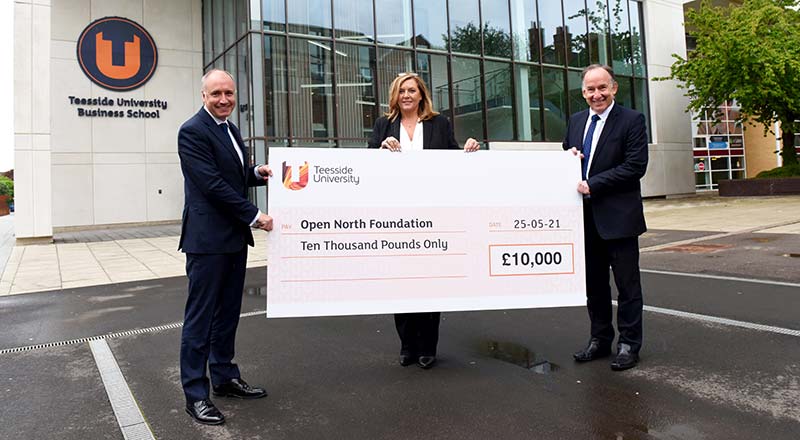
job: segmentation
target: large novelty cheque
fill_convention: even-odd
[[[582,199],[576,188],[581,176],[579,158],[565,151],[481,151],[473,153],[434,150],[394,153],[386,150],[270,148],[270,162],[275,174],[268,186],[268,212],[275,220],[274,230],[268,234],[267,317],[292,317],[575,306],[585,305],[585,292]]]

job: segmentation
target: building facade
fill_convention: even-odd
[[[388,109],[388,86],[399,72],[416,71],[431,88],[435,108],[451,120],[459,143],[471,136],[488,144],[505,141],[525,142],[532,148],[559,148],[568,115],[586,107],[580,91],[580,70],[589,63],[611,64],[619,78],[618,103],[642,111],[648,118],[651,160],[642,186],[645,197],[694,192],[692,132],[685,99],[672,82],[651,80],[668,74],[672,53],[685,53],[682,1],[678,0],[448,0],[127,0],[17,0],[15,6],[15,139],[17,186],[17,237],[22,238],[51,237],[54,229],[179,220],[182,207],[182,181],[175,138],[179,125],[201,107],[199,78],[208,68],[226,68],[238,81],[238,110],[232,115],[257,162],[267,162],[271,146],[364,148],[375,120]],[[152,66],[150,77],[125,79],[126,53],[141,48],[139,74]],[[251,196],[266,211],[266,193],[262,187]],[[147,40],[154,41],[153,57],[145,56]]]

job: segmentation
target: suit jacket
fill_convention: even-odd
[[[448,119],[440,114],[430,119],[423,122],[423,149],[460,149],[455,139],[452,128]],[[378,119],[374,126],[372,135],[368,142],[368,148],[379,148],[382,141],[390,136],[400,139],[400,131],[401,119],[399,115],[394,121],[390,121],[384,116]]]
[[[237,127],[229,120],[230,130],[243,154],[244,166],[224,133],[205,109],[201,110],[182,125],[178,134],[178,150],[184,181],[185,202],[182,217],[182,228],[179,246],[186,253],[212,254],[217,253],[231,253],[243,250],[246,245],[254,246],[253,236],[249,225],[257,215],[259,209],[247,199],[247,186],[265,185],[264,180],[256,177],[253,168],[249,166],[249,156]]]
[[[648,161],[648,149],[645,119],[644,115],[636,111],[625,108],[615,103],[609,114],[594,151],[594,156],[588,172],[587,181],[591,192],[590,197],[592,210],[599,235],[606,240],[638,236],[646,231],[646,227],[641,198],[640,179],[644,176]],[[584,132],[589,115],[589,109],[571,115],[568,123],[567,132],[563,145],[565,150],[575,146],[580,147],[583,143]]]

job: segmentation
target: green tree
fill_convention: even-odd
[[[775,121],[780,122],[783,133],[781,155],[785,167],[798,163],[794,143],[794,133],[798,133],[800,114],[800,13],[796,10],[798,0],[744,0],[741,6],[715,7],[708,0],[704,0],[698,9],[686,11],[686,27],[689,35],[696,40],[696,50],[690,52],[686,58],[673,54],[677,61],[671,67],[671,75],[665,78],[680,81],[690,100],[689,109],[697,113],[704,112],[718,119],[718,107],[726,101],[734,100],[741,106],[742,118],[762,123],[768,132]]]
[[[452,51],[457,52],[477,54],[481,54],[481,33],[479,27],[472,23],[468,23],[465,27],[456,27],[452,32],[453,36],[451,40],[444,33],[442,36],[445,41],[450,40]],[[499,28],[490,27],[488,23],[485,23],[483,29],[483,42],[485,54],[500,57],[511,57],[511,38],[509,34]]]
[[[4,176],[0,176],[0,195],[5,195],[9,196],[8,201],[9,203],[13,201],[14,193],[14,184],[13,180],[9,179],[10,178]]]

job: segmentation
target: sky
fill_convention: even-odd
[[[14,102],[13,87],[6,87],[6,90],[11,90],[11,95],[2,100],[4,105],[0,105],[0,171],[5,171],[14,168],[13,120]],[[13,60],[13,30],[14,2],[8,1],[0,1],[0,60]],[[13,62],[1,62],[0,67],[0,84],[9,85],[13,84]]]

